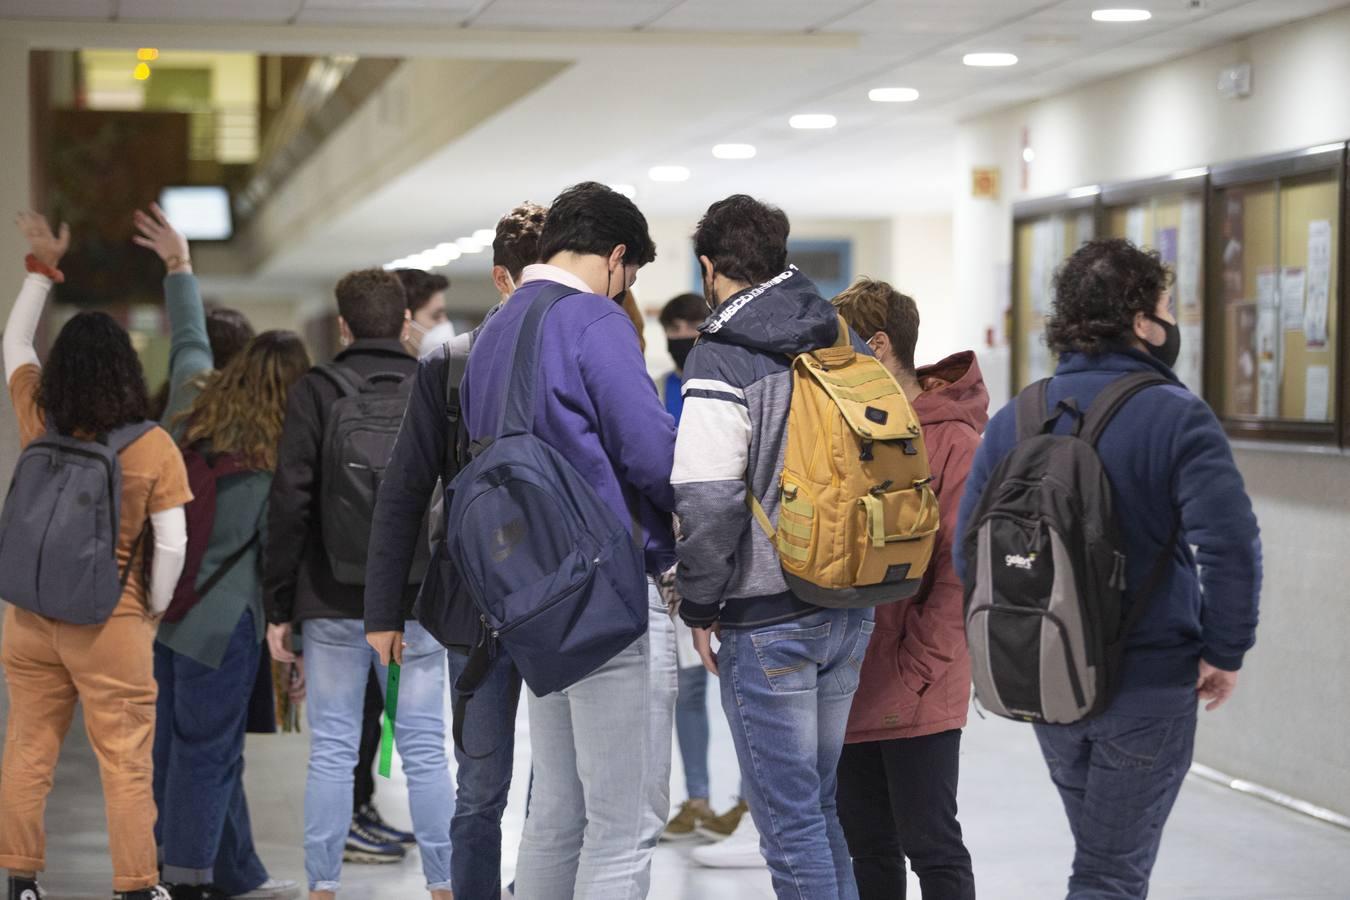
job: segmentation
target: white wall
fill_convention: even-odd
[[[1180,169],[1269,154],[1350,138],[1350,106],[1344,94],[1350,77],[1350,8],[1115,79],[963,123],[958,139],[958,185],[972,166],[1000,166],[1006,194],[996,202],[957,195],[952,229],[958,266],[951,328],[973,343],[990,327],[1002,329],[1011,249],[1011,203],[1020,198],[1053,194],[1081,185],[1164,175]],[[1262,523],[1266,570],[1263,623],[1232,705],[1217,714],[1203,714],[1197,757],[1219,769],[1350,814],[1350,681],[1344,674],[1344,649],[1350,637],[1346,584],[1350,582],[1350,558],[1344,553],[1347,511],[1350,507],[1350,458],[1309,456],[1284,450],[1239,450],[1236,455]],[[1253,65],[1253,94],[1245,100],[1222,100],[1215,88],[1219,69],[1244,60]],[[1036,156],[1027,192],[1019,191],[1022,129],[1026,128]]]

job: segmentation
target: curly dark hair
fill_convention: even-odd
[[[247,318],[242,312],[231,308],[218,307],[208,309],[206,315],[206,327],[215,369],[222,369],[255,337],[255,331]]]
[[[656,247],[650,235],[647,220],[632,200],[603,184],[595,182],[582,182],[566,189],[550,205],[539,238],[538,256],[541,261],[546,261],[561,252],[568,251],[584,255],[592,254],[608,256],[617,245],[625,245],[624,264],[632,266],[644,266],[656,258]]]
[[[534,203],[526,201],[512,209],[498,221],[492,246],[493,254],[493,265],[504,267],[515,283],[519,283],[524,267],[539,261],[539,245],[540,235],[548,212],[546,208]]]
[[[406,296],[402,282],[394,272],[374,268],[349,272],[336,284],[335,293],[339,312],[356,339],[387,339],[399,337],[406,317]]]
[[[125,330],[106,313],[90,311],[77,314],[60,331],[41,374],[38,403],[59,433],[103,435],[119,427],[145,420],[150,410],[142,365]]]
[[[787,242],[790,231],[789,219],[782,210],[743,194],[736,194],[712,204],[699,221],[694,236],[695,256],[708,258],[713,263],[714,271],[731,280],[752,284],[763,282],[783,272],[787,266]]]
[[[1111,238],[1087,242],[1065,262],[1055,275],[1053,308],[1046,324],[1046,341],[1051,351],[1059,354],[1075,352],[1098,356],[1128,339],[1137,313],[1155,314],[1161,293],[1169,286],[1170,273],[1156,251],[1145,252],[1125,239]]]

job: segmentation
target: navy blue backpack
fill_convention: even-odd
[[[543,321],[552,308],[576,290],[551,284],[540,291],[525,314],[512,353],[512,368],[495,435],[478,441],[475,455],[450,484],[447,521],[447,554],[478,612],[484,631],[457,688],[462,696],[456,711],[456,741],[461,745],[462,706],[480,681],[498,644],[505,649],[532,691],[541,696],[564,689],[597,670],[647,631],[647,584],[638,525],[624,525],[563,455],[532,433]]]

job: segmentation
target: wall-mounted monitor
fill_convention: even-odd
[[[170,222],[190,240],[215,241],[227,240],[234,234],[229,194],[223,186],[172,186],[163,189],[158,201]]]

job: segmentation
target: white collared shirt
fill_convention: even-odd
[[[540,263],[526,266],[522,272],[521,285],[534,281],[541,280],[551,281],[577,290],[586,293],[593,293],[592,288],[576,275],[560,267],[548,264]]]

